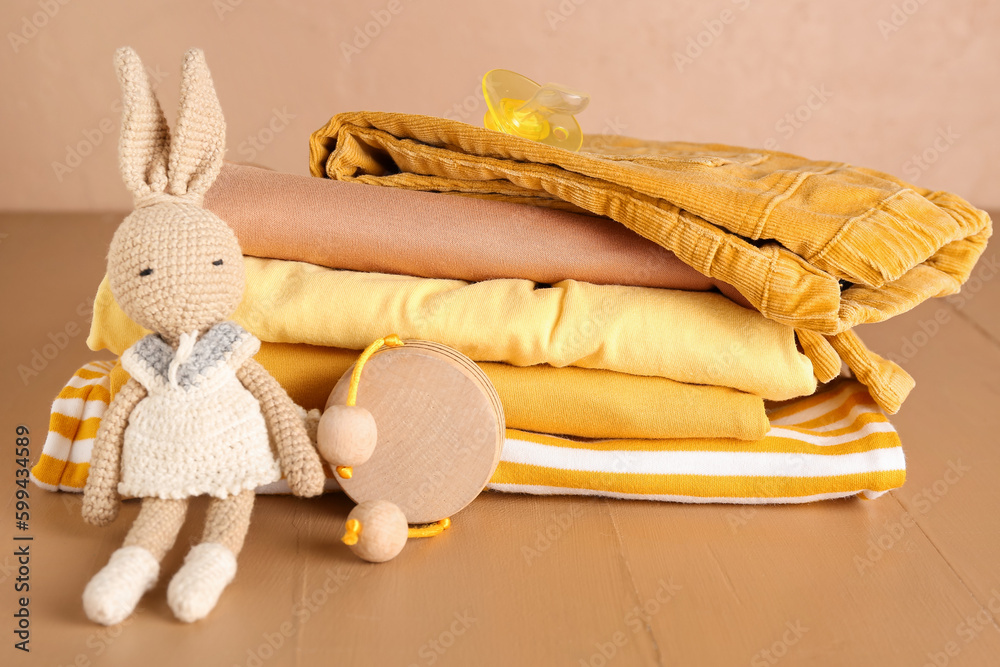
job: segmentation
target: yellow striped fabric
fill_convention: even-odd
[[[771,431],[757,442],[726,439],[624,440],[581,440],[508,430],[501,462],[488,487],[500,491],[537,494],[570,494],[695,503],[798,503],[857,495],[871,500],[905,482],[905,460],[897,432],[863,386],[854,380],[840,380],[814,396],[785,403],[768,411]]]
[[[758,504],[769,503],[798,503],[857,495],[871,500],[905,482],[905,461],[898,434],[862,384],[852,380],[838,380],[812,396],[776,405],[767,412],[771,426],[767,436],[755,441],[719,438],[654,440],[632,439],[598,440],[575,439],[508,429],[500,464],[487,488],[499,491],[548,495],[569,494],[681,502]],[[114,364],[94,361],[77,372],[53,404],[49,435],[40,460],[31,473],[35,482],[48,490],[83,491],[95,432],[108,402],[108,376]],[[287,492],[287,486],[282,482],[257,492]]]
[[[58,395],[51,408],[48,432],[41,456],[31,472],[31,479],[39,486],[48,490],[81,491],[86,479],[93,442],[100,421],[110,401],[110,389],[109,374],[115,363],[107,361],[94,361],[78,370]]]

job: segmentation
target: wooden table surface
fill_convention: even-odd
[[[120,544],[138,508],[129,501],[117,522],[102,530],[83,524],[79,496],[31,490],[30,655],[12,648],[18,567],[14,555],[14,441],[16,424],[30,427],[33,458],[42,451],[50,402],[74,370],[92,358],[110,358],[85,348],[89,305],[104,269],[107,244],[121,215],[0,215],[3,400],[0,404],[4,510],[0,572],[2,606],[0,663],[40,665],[567,665],[1000,665],[1000,478],[1000,261],[1000,250],[990,247],[961,297],[927,303],[909,313],[859,331],[871,348],[902,359],[918,385],[894,421],[907,452],[908,480],[903,488],[874,501],[851,500],[778,507],[702,506],[570,497],[535,497],[485,493],[456,518],[454,528],[443,536],[409,544],[397,560],[376,566],[356,560],[336,538],[351,504],[340,493],[313,500],[266,496],[259,501],[236,579],[209,618],[192,626],[176,622],[165,603],[165,584],[200,531],[202,502],[165,562],[161,582],[142,600],[138,613],[119,627],[103,628],[87,621],[80,605],[83,586]],[[22,378],[17,367],[30,365],[33,352],[52,340],[67,342],[37,375]]]

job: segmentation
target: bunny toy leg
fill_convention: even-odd
[[[110,558],[108,564],[93,577],[86,587],[83,597],[85,612],[90,620],[106,625],[114,625],[126,619],[134,610],[143,594],[153,586],[158,578],[160,561],[173,544],[186,515],[187,500],[171,500],[155,498],[147,498],[142,501],[141,509],[122,546]]]
[[[190,550],[183,565],[170,582],[167,593],[168,603],[178,620],[193,622],[204,618],[215,606],[222,592],[235,576],[237,565],[236,559],[242,547],[249,525],[255,497],[253,489],[222,499],[213,499],[208,509],[202,542]]]

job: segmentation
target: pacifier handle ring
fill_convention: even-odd
[[[397,334],[391,334],[373,342],[362,352],[357,361],[353,370],[346,403],[347,406],[355,406],[357,398],[358,388],[363,368],[365,364],[373,354],[383,347],[402,347],[404,343]]]
[[[353,408],[356,404],[358,390],[363,367],[370,357],[383,347],[401,347],[405,344],[397,334],[391,334],[373,342],[360,354],[352,373],[346,405]],[[337,466],[335,472],[341,479],[350,479],[353,475],[353,466]]]
[[[452,526],[452,520],[447,517],[433,523],[408,527],[408,539],[433,537],[439,535]],[[340,540],[346,545],[352,546],[358,543],[363,529],[363,524],[357,519],[349,519],[345,522],[344,533]]]
[[[408,527],[408,539],[418,538],[433,537],[439,535],[447,529],[451,527],[452,522],[450,518],[445,518],[433,523]]]
[[[356,405],[357,393],[363,368],[366,362],[378,351],[383,347],[401,347],[405,344],[397,334],[391,334],[373,342],[362,352],[357,361],[351,377],[346,405],[352,407]],[[431,523],[408,527],[408,539],[432,537],[439,535],[452,526],[452,521],[448,516],[438,521]],[[344,544],[351,546],[358,544],[364,526],[358,519],[348,519],[345,523],[345,530],[341,539]],[[353,470],[351,466],[337,466],[336,473],[343,478],[350,479],[353,475]]]
[[[584,111],[589,104],[590,98],[586,94],[566,87],[560,84],[546,83],[539,88],[529,100],[516,110],[525,112],[534,110],[563,113],[571,115],[575,115]]]

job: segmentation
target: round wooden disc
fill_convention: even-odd
[[[380,349],[365,364],[359,384],[356,404],[369,410],[374,416],[378,431],[378,441],[372,457],[365,463],[354,467],[353,477],[338,480],[345,492],[357,503],[373,500],[387,500],[396,504],[411,523],[429,523],[451,516],[466,506],[482,491],[498,465],[505,434],[504,411],[495,389],[480,368],[461,353],[442,345],[428,341],[406,340],[404,347]],[[342,377],[331,393],[327,405],[346,403],[353,365]]]

